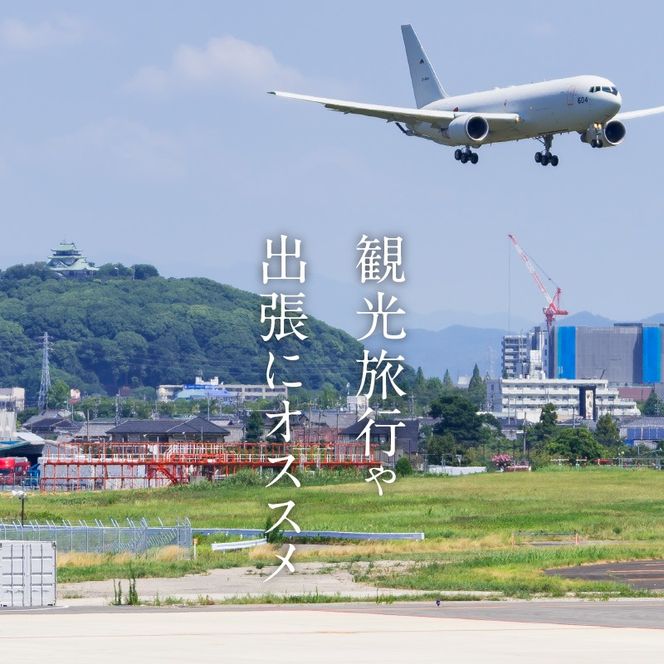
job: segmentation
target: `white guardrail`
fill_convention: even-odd
[[[232,542],[216,543],[212,543],[211,546],[212,551],[231,551],[255,547],[267,543],[266,537],[261,539],[255,539]]]

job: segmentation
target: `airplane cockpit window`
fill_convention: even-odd
[[[612,94],[616,95],[616,96],[618,95],[618,91],[616,87],[612,87],[611,90]]]

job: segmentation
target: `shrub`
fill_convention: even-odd
[[[398,476],[407,476],[413,474],[413,470],[412,465],[408,457],[404,456],[400,457],[395,465],[395,471]]]

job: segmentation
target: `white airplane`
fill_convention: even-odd
[[[535,161],[543,165],[558,165],[559,157],[551,153],[554,134],[578,132],[582,141],[596,148],[617,146],[625,139],[626,131],[623,121],[664,112],[664,106],[642,110],[620,113],[622,98],[616,86],[608,79],[590,74],[449,97],[441,85],[412,27],[404,24],[402,31],[417,108],[397,107],[353,102],[278,91],[268,93],[287,98],[319,103],[330,109],[348,114],[359,114],[394,122],[405,135],[425,138],[447,146],[459,146],[454,153],[456,161],[478,163],[478,154],[472,150],[486,144],[525,139],[538,139],[545,148],[535,154]]]

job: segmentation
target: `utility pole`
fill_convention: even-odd
[[[38,399],[38,407],[40,412],[44,411],[48,403],[48,396],[51,386],[49,362],[49,340],[48,333],[44,332],[42,339],[42,361],[40,387]]]

